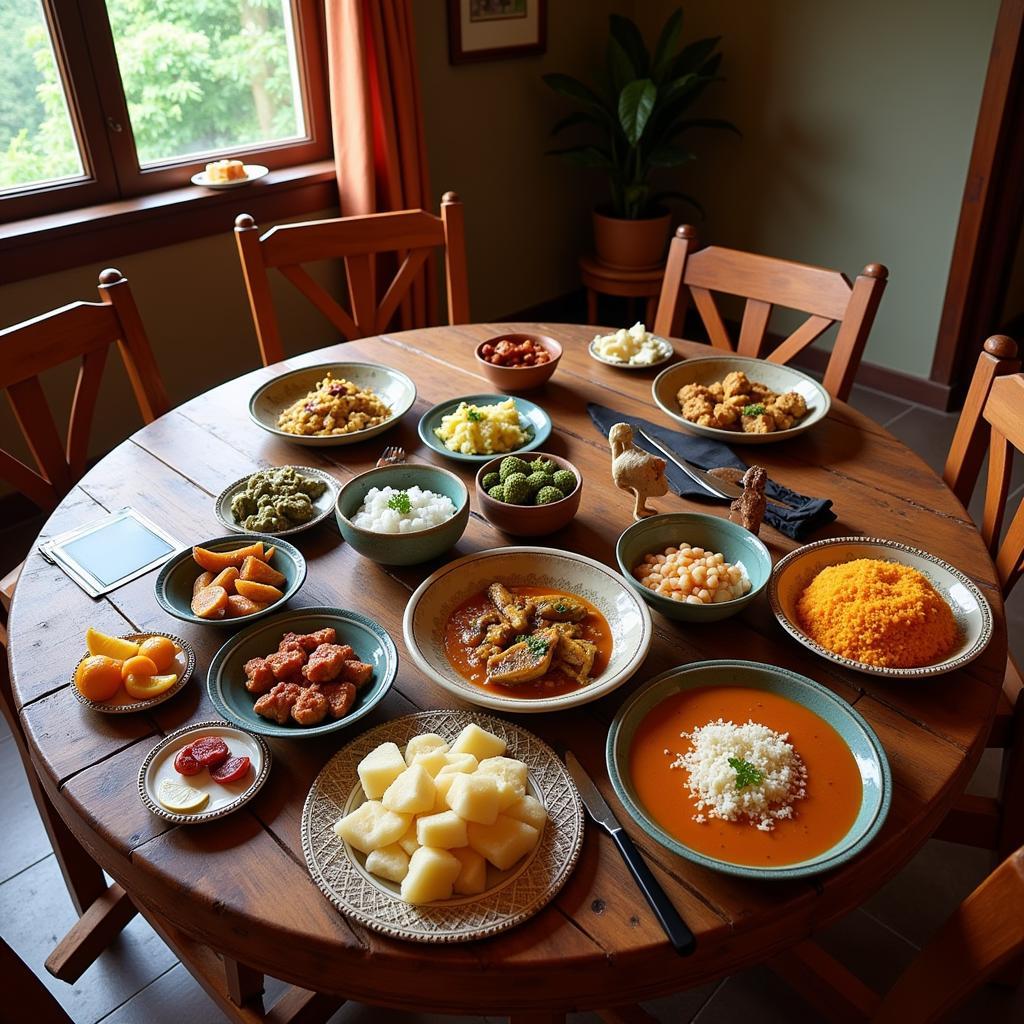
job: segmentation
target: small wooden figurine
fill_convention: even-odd
[[[665,495],[668,490],[668,482],[665,475],[666,461],[635,446],[633,442],[633,429],[629,423],[614,424],[608,434],[612,455],[612,476],[614,484],[621,489],[631,492],[635,496],[634,519],[638,521],[657,511],[646,506],[647,497]]]
[[[765,489],[768,479],[767,471],[762,467],[755,465],[748,468],[742,477],[743,494],[730,504],[730,518],[739,517],[739,522],[745,528],[757,536],[764,516],[766,505]]]

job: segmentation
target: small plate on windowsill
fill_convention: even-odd
[[[191,182],[196,185],[213,189],[219,189],[230,188],[247,184],[266,176],[270,172],[266,166],[253,164],[243,164],[246,177],[225,181],[210,181],[205,170],[194,174],[191,178]]]

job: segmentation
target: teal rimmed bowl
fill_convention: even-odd
[[[728,874],[757,879],[794,879],[822,873],[845,863],[865,849],[881,829],[890,807],[892,784],[890,769],[882,743],[863,717],[845,701],[817,682],[791,671],[762,663],[737,660],[699,662],[671,669],[650,680],[621,707],[610,728],[606,746],[606,763],[612,785],[629,814],[652,839],[671,851],[702,866]],[[766,690],[799,704],[827,722],[848,745],[860,771],[863,795],[858,813],[847,834],[826,851],[806,860],[777,867],[765,867],[736,864],[695,851],[669,834],[648,814],[636,792],[630,773],[630,751],[639,725],[656,706],[674,694],[697,688],[729,685]]]
[[[388,633],[375,621],[354,611],[328,607],[311,607],[284,612],[257,624],[233,637],[218,651],[210,665],[207,681],[208,694],[220,714],[226,719],[253,733],[282,738],[303,738],[321,736],[341,730],[362,718],[383,698],[397,674],[398,652]],[[317,726],[304,727],[291,722],[283,726],[257,715],[253,709],[256,698],[245,689],[244,665],[249,659],[273,654],[285,632],[307,633],[333,626],[336,631],[338,643],[351,645],[356,659],[374,666],[373,678],[360,692],[348,715],[341,719],[329,719]]]
[[[767,548],[754,534],[729,520],[708,514],[683,512],[657,515],[633,524],[619,538],[616,545],[616,558],[621,572],[649,605],[669,618],[691,622],[712,622],[730,617],[750,603],[766,586],[771,576],[772,566],[771,556]],[[632,570],[647,554],[663,552],[667,546],[679,546],[680,542],[722,553],[728,563],[742,563],[752,588],[742,597],[716,604],[691,604],[666,597],[649,589],[633,576]]]
[[[342,537],[360,554],[383,565],[411,565],[431,560],[454,546],[464,533],[470,514],[469,489],[460,478],[448,470],[427,464],[405,463],[372,469],[355,477],[342,487],[336,503],[336,517]],[[445,522],[415,533],[397,534],[378,533],[355,526],[351,519],[358,511],[371,488],[385,486],[403,490],[416,486],[450,498],[456,509],[455,515]]]
[[[427,410],[419,421],[418,434],[423,443],[445,457],[458,461],[480,464],[490,461],[497,455],[510,455],[534,450],[540,447],[551,434],[552,424],[550,417],[541,407],[521,397],[498,394],[476,394],[463,396],[440,403]],[[462,402],[479,406],[490,405],[508,401],[511,397],[519,414],[520,426],[528,438],[521,446],[506,452],[495,452],[480,454],[466,454],[452,451],[435,435],[435,430],[441,427],[443,417],[456,411]]]
[[[175,555],[166,563],[156,579],[155,596],[161,607],[176,618],[199,625],[209,625],[219,627],[240,627],[282,611],[284,605],[301,587],[306,575],[306,562],[300,551],[290,543],[269,535],[253,534],[241,535],[237,533],[200,542],[197,546],[220,552],[247,547],[262,539],[265,550],[271,547],[276,549],[270,565],[287,578],[282,588],[283,597],[259,612],[236,618],[206,619],[195,615],[191,609],[193,583],[204,570],[193,560],[192,546]]]

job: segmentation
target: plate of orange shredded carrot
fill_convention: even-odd
[[[776,619],[789,634],[817,654],[837,664],[873,675],[913,679],[939,675],[962,667],[980,655],[991,639],[993,624],[992,609],[976,584],[966,574],[931,554],[894,541],[876,538],[847,537],[822,540],[792,551],[775,566],[768,587],[769,602]]]

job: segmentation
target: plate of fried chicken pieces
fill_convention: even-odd
[[[398,652],[386,631],[376,622],[356,612],[331,607],[293,610],[267,619],[235,636],[214,656],[208,679],[208,693],[223,717],[253,732],[280,737],[299,737],[319,735],[341,729],[362,717],[382,698],[397,674]]]

